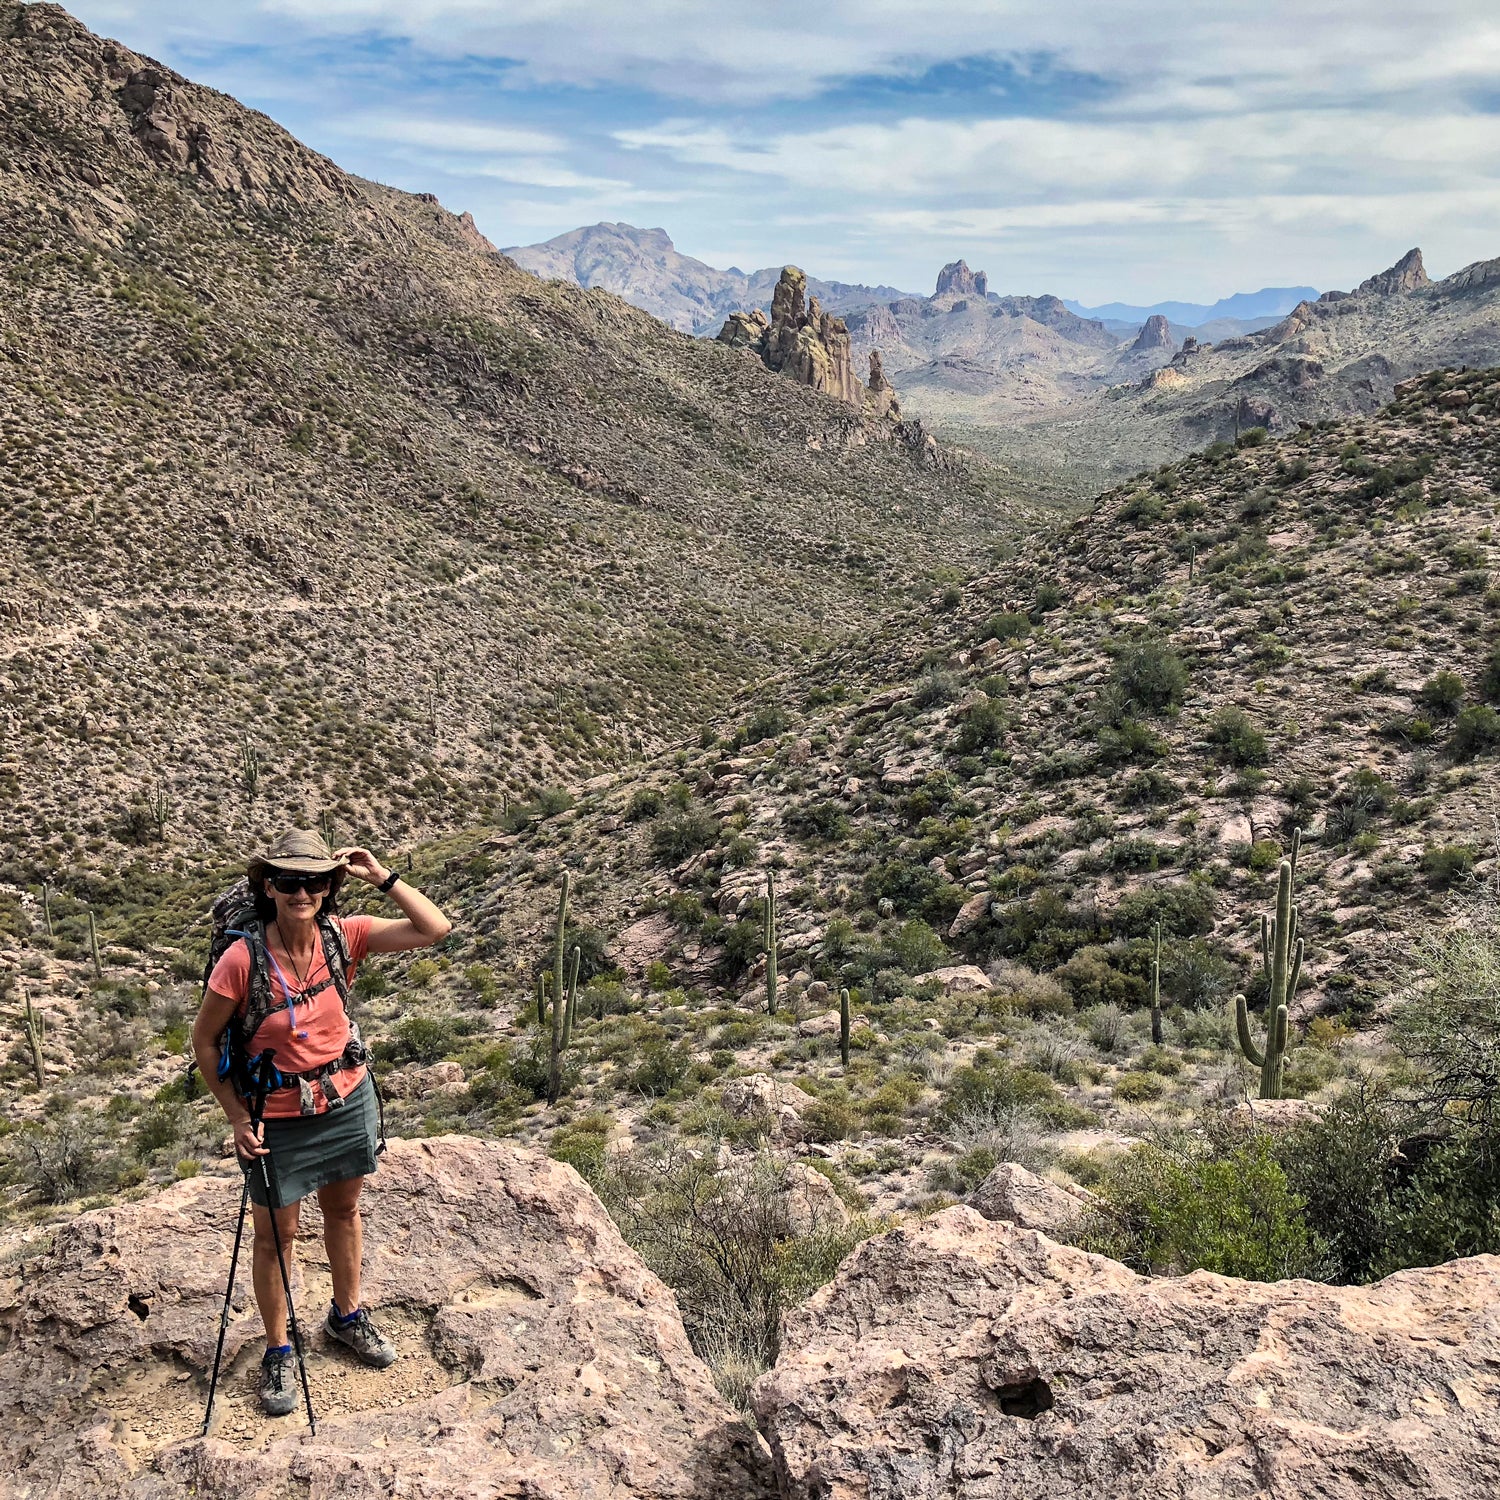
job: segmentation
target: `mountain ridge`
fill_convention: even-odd
[[[607,221],[573,230],[535,245],[506,247],[504,253],[532,274],[612,291],[682,331],[712,337],[729,313],[769,304],[782,266],[745,273],[736,267],[721,270],[677,251],[666,231]],[[851,284],[809,276],[808,289],[829,312],[840,313],[856,306],[910,295],[892,287]]]

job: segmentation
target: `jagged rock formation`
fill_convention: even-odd
[[[1167,317],[1160,314],[1155,314],[1148,318],[1131,346],[1131,353],[1147,353],[1163,350],[1175,352],[1176,346]]]
[[[864,406],[864,387],[854,374],[848,330],[843,320],[823,310],[817,297],[807,298],[807,275],[794,265],[784,267],[775,288],[769,320],[759,309],[731,314],[718,334],[718,341],[734,347],[752,349],[770,369],[789,375],[799,383],[857,408]]]
[[[1472,1500],[1500,1489],[1500,1455],[1492,1439],[1500,1383],[1500,1258],[1482,1257],[1395,1275],[1372,1287],[1330,1287],[1307,1282],[1246,1283],[1202,1272],[1178,1280],[1156,1280],[957,1207],[866,1244],[842,1268],[835,1282],[787,1318],[781,1359],[753,1390],[756,1414],[771,1443],[784,1500],[1036,1500],[1066,1494],[1080,1500],[1116,1500],[1139,1492],[1207,1500],[1314,1493],[1332,1500]]]
[[[1369,295],[1386,296],[1401,295],[1433,284],[1424,268],[1421,248],[1413,248],[1386,271],[1366,279],[1355,288],[1354,296]]]
[[[988,290],[987,274],[983,272],[973,273],[965,261],[961,259],[944,266],[939,272],[936,283],[935,298],[949,296],[986,298]]]
[[[768,367],[856,409],[871,429],[892,434],[903,444],[922,453],[925,461],[944,464],[934,439],[919,422],[905,422],[895,390],[886,379],[880,350],[870,349],[868,387],[854,374],[850,335],[844,320],[822,310],[817,297],[807,298],[807,277],[798,267],[784,267],[776,286],[769,318],[759,309],[731,313],[720,330],[717,341],[756,354]]]
[[[366,1193],[365,1297],[396,1335],[401,1358],[388,1372],[368,1372],[323,1338],[319,1325],[330,1287],[316,1237],[303,1239],[300,1296],[320,1431],[310,1439],[300,1417],[264,1420],[254,1402],[253,1373],[262,1343],[245,1265],[229,1336],[213,1434],[198,1439],[238,1196],[237,1178],[196,1177],[142,1202],[83,1213],[60,1231],[53,1248],[16,1283],[1,1284],[0,1496],[236,1499],[297,1489],[364,1500],[396,1493],[456,1495],[753,1499],[774,1494],[757,1439],[724,1404],[687,1341],[673,1296],[625,1244],[603,1208],[570,1167],[499,1143],[452,1137],[425,1141],[393,1140]]]

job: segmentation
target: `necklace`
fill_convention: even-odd
[[[278,938],[282,943],[283,948],[293,969],[299,996],[305,995],[316,949],[316,945],[309,953],[305,970],[298,965],[296,958],[280,929],[278,923],[272,923],[276,928]]]

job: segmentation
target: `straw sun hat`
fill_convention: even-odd
[[[261,853],[251,856],[247,866],[247,878],[254,886],[275,870],[310,874],[334,873],[333,887],[338,887],[346,867],[344,861],[335,859],[323,837],[317,831],[292,829],[282,833]]]

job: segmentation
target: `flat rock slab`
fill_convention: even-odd
[[[52,1252],[28,1269],[0,1318],[0,1496],[56,1500],[87,1496],[172,1497],[417,1497],[447,1500],[594,1497],[762,1497],[774,1494],[762,1444],[723,1402],[687,1341],[673,1296],[628,1247],[597,1200],[569,1166],[498,1143],[458,1137],[392,1143],[365,1195],[365,1300],[393,1335],[401,1356],[389,1371],[370,1371],[320,1336],[329,1287],[312,1205],[304,1205],[300,1285],[293,1285],[307,1333],[319,1435],[310,1438],[302,1412],[272,1421],[261,1416],[253,1394],[262,1336],[246,1278],[230,1328],[213,1435],[198,1439],[238,1200],[238,1179],[193,1178],[145,1200],[81,1214],[58,1234]]]
[[[864,1244],[831,1284],[788,1318],[780,1362],[754,1388],[755,1411],[771,1444],[785,1500],[1139,1500],[1419,1500],[1470,1500],[1500,1494],[1500,1257],[1480,1257],[1393,1276],[1372,1287],[1330,1287],[1308,1282],[1248,1283],[1205,1273],[1157,1280],[958,1207]]]

